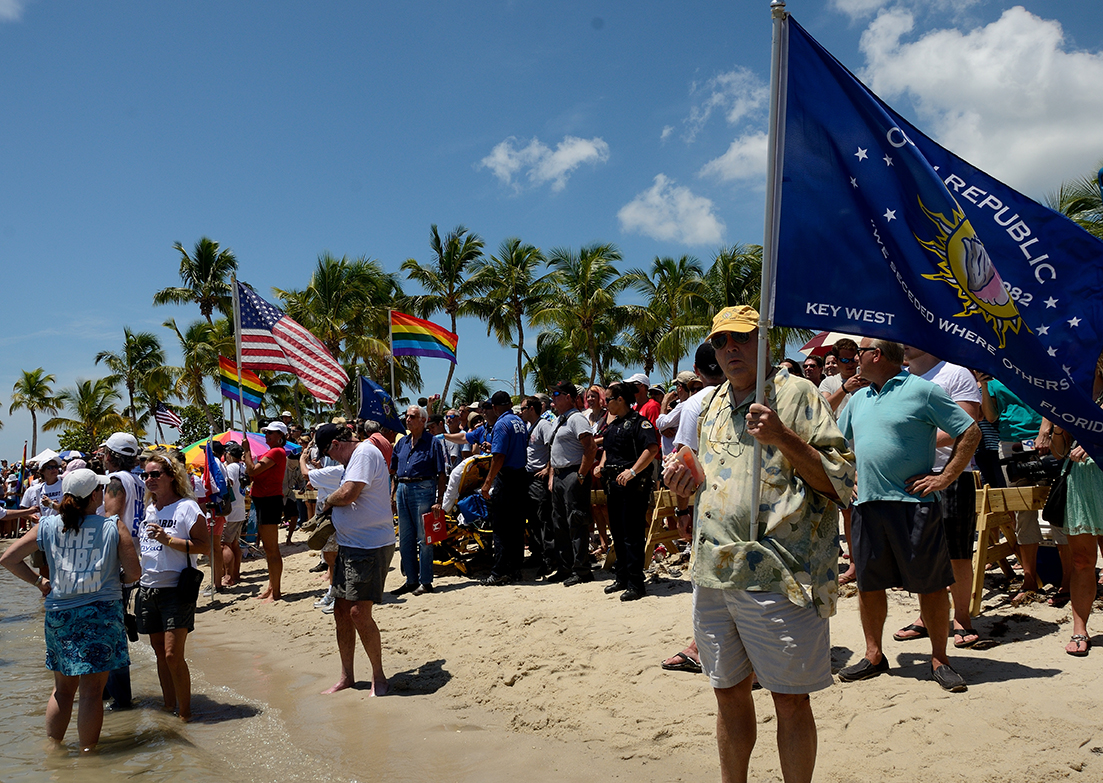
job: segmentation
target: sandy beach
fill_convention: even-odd
[[[321,696],[339,674],[332,618],[311,607],[325,583],[308,571],[317,557],[298,542],[285,548],[284,603],[264,604],[250,598],[264,585],[263,559],[246,560],[242,584],[199,613],[189,656],[206,679],[280,710],[291,742],[330,766],[334,777],[373,778],[383,751],[412,779],[430,774],[454,780],[707,780],[719,777],[714,740],[714,699],[704,676],[660,670],[659,661],[683,647],[690,634],[690,584],[684,571],[661,572],[644,600],[625,604],[601,592],[611,575],[600,570],[596,582],[569,588],[530,582],[489,589],[462,575],[439,575],[433,595],[390,597],[376,609],[393,695],[375,700],[359,689]],[[945,693],[929,678],[928,642],[886,642],[891,672],[868,682],[836,685],[812,696],[820,736],[816,779],[824,782],[941,780],[1029,782],[1067,779],[1103,780],[1103,717],[1096,706],[1103,673],[1098,651],[1081,660],[1065,654],[1071,611],[1037,603],[1011,608],[1002,576],[990,576],[982,614],[974,623],[987,642],[974,649],[952,651],[953,664],[970,684],[966,694]],[[863,646],[854,588],[846,588],[832,625],[833,669],[855,661]],[[756,690],[760,726],[751,780],[779,781],[770,695]],[[917,602],[905,592],[891,592],[887,635],[912,620]],[[366,656],[358,649],[357,675],[369,674]],[[387,588],[401,584],[396,558]]]

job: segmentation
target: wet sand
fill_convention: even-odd
[[[601,591],[612,575],[599,571],[597,582],[571,587],[531,582],[489,589],[464,576],[438,576],[435,594],[388,598],[376,610],[393,694],[376,700],[364,689],[370,670],[361,648],[355,661],[362,688],[322,696],[339,674],[332,618],[311,607],[325,585],[310,569],[317,557],[297,543],[285,549],[285,602],[267,605],[250,598],[264,586],[263,560],[246,560],[242,585],[199,614],[189,657],[210,683],[226,686],[279,712],[291,744],[328,765],[332,777],[367,779],[381,777],[463,780],[706,780],[718,778],[714,733],[714,698],[704,676],[662,671],[658,662],[683,647],[690,634],[690,585],[684,573],[666,574],[643,600],[625,604]],[[812,696],[819,732],[818,781],[912,781],[921,779],[1028,782],[1059,779],[1103,780],[1103,718],[1096,701],[1103,678],[1103,649],[1082,660],[1064,654],[1071,611],[1036,603],[1012,609],[1002,589],[987,592],[984,614],[974,623],[988,641],[978,649],[951,651],[952,662],[971,686],[965,694],[945,694],[929,677],[929,642],[892,642],[891,632],[913,620],[916,604],[909,594],[892,591],[886,635],[891,674],[861,683],[836,685]],[[855,662],[864,646],[852,587],[832,621],[833,669]],[[769,693],[755,692],[760,734],[752,763],[752,780],[780,780]],[[396,559],[387,587],[400,585]]]

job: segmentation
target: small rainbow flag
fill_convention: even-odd
[[[253,409],[259,409],[261,405],[263,396],[268,388],[255,373],[247,370],[241,370],[241,386],[243,397],[242,404]],[[234,401],[238,401],[238,372],[235,362],[220,355],[219,362],[220,386],[222,395]]]
[[[456,363],[456,350],[458,336],[442,327],[425,320],[395,311],[391,311],[392,353],[396,356],[404,355],[443,358]]]

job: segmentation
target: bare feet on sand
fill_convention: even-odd
[[[256,597],[255,595],[255,599],[270,603],[281,599],[283,597],[278,593],[274,593],[271,587],[270,587]]]
[[[326,695],[338,692],[342,690],[350,688],[355,682],[342,679],[337,682],[334,686],[322,692],[323,695]]]
[[[389,682],[384,678],[377,680],[373,680],[371,691],[368,696],[374,697],[387,695],[389,689]],[[355,681],[350,681],[342,679],[337,682],[334,686],[322,692],[323,696],[353,687]]]

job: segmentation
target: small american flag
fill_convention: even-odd
[[[349,380],[346,372],[317,338],[282,311],[267,302],[242,283],[238,282],[241,330],[242,368],[294,373],[315,398],[326,404],[332,404],[338,400]]]
[[[177,414],[166,406],[162,402],[158,402],[155,411],[155,418],[157,422],[179,429],[183,426],[183,420]]]

